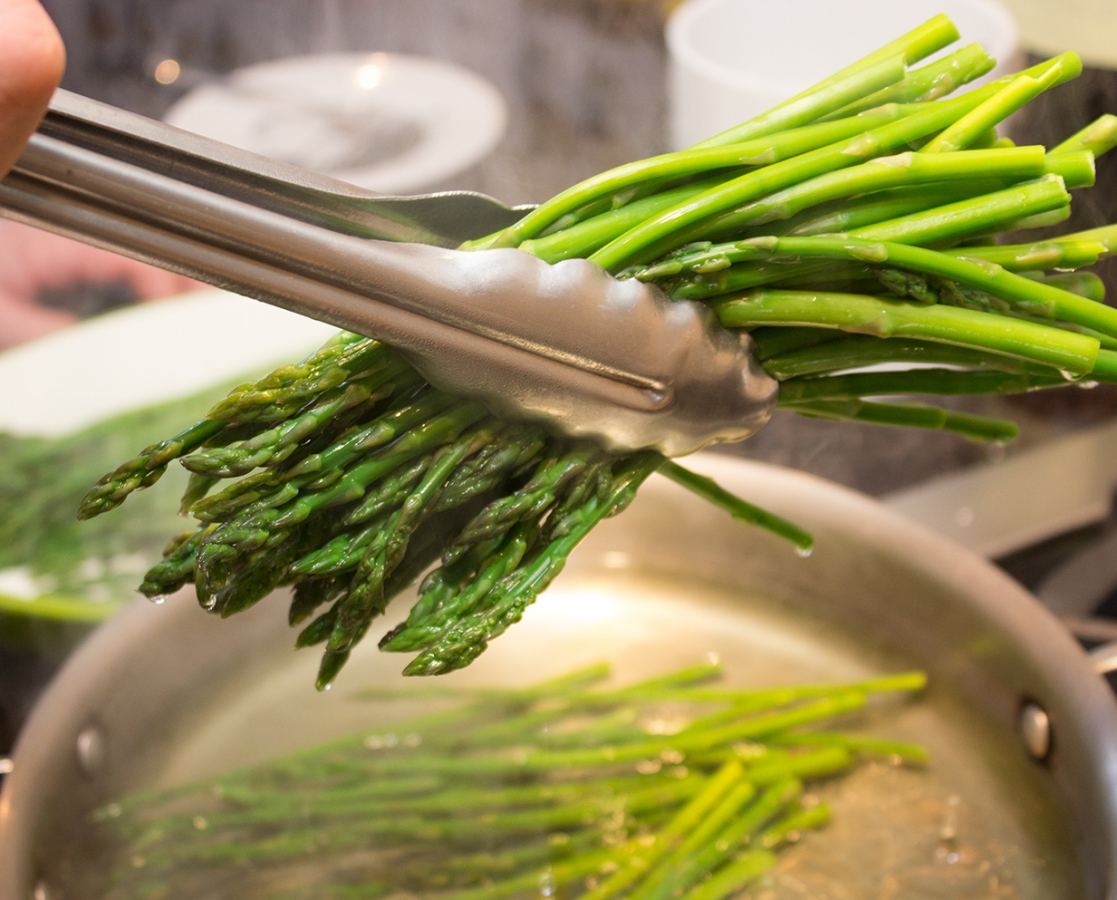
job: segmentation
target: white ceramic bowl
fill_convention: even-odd
[[[690,146],[768,109],[940,13],[945,13],[956,23],[963,39],[945,52],[970,42],[980,42],[999,64],[984,80],[998,77],[1018,67],[1020,54],[1015,23],[1010,14],[994,0],[819,0],[689,0],[681,5],[668,22],[666,34],[669,54],[669,136],[673,150]]]

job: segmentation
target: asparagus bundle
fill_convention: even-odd
[[[675,297],[710,302],[725,327],[750,330],[757,361],[781,383],[779,405],[803,416],[947,430],[978,441],[1005,441],[1017,433],[1013,423],[895,399],[897,395],[1012,393],[1090,381],[1117,381],[1117,311],[1103,304],[1100,279],[1074,271],[1111,253],[1117,226],[1026,244],[998,245],[997,233],[1049,224],[1067,217],[1071,190],[1092,184],[1094,156],[1117,145],[1117,117],[1107,115],[1054,148],[1018,147],[996,133],[997,124],[1032,98],[1078,74],[1081,62],[1069,53],[954,98],[945,95],[991,69],[994,61],[976,44],[919,67],[914,65],[959,36],[941,15],[783,104],[694,148],[622,166],[563,192],[506,229],[465,248],[516,247],[550,261],[587,256],[618,276],[655,281]],[[326,643],[318,686],[328,685],[389,599],[439,556],[442,565],[424,579],[411,614],[380,641],[383,650],[417,652],[406,674],[436,674],[465,666],[512,623],[561,569],[567,554],[600,520],[625,508],[645,478],[657,470],[744,520],[769,528],[808,550],[810,536],[650,451],[611,456],[589,442],[566,440],[530,425],[500,421],[475,402],[448,397],[427,384],[386,346],[344,333],[309,358],[234,391],[194,427],[144,451],[99,482],[82,503],[81,517],[95,516],[156,481],[175,457],[193,474],[182,506],[200,525],[172,544],[140,589],[155,598],[193,582],[203,606],[226,617],[255,603],[279,585],[294,584],[291,624],[305,623],[297,644]]]
[[[883,756],[920,764],[924,753],[910,744],[817,729],[842,714],[862,707],[872,693],[917,691],[925,684],[921,672],[901,674],[855,684],[739,691],[708,684],[721,673],[717,662],[709,662],[627,687],[600,688],[610,668],[601,664],[525,689],[484,690],[462,697],[470,702],[393,727],[389,733],[359,735],[198,784],[133,794],[96,812],[114,852],[100,854],[102,863],[113,860],[97,896],[137,898],[210,896],[352,898],[436,893],[446,900],[490,900],[532,894],[612,898],[718,900],[739,890],[774,864],[773,851],[829,821],[829,807],[804,793],[804,783],[845,773],[863,756]]]

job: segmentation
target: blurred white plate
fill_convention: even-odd
[[[171,124],[254,152],[385,193],[414,193],[455,175],[482,160],[503,136],[507,110],[500,94],[487,80],[457,65],[432,59],[398,54],[327,54],[283,59],[240,69],[218,82],[193,89],[170,109],[164,119]]]
[[[76,431],[118,414],[191,394],[241,376],[249,378],[304,355],[336,333],[337,328],[250,299],[210,288],[179,297],[130,307],[100,316],[5,352],[0,357],[0,430],[22,436],[56,437]]]

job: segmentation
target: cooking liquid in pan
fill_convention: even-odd
[[[1084,893],[1076,852],[1064,821],[1018,743],[932,681],[930,690],[913,702],[891,697],[842,723],[843,730],[921,743],[932,757],[926,770],[881,762],[861,763],[852,773],[808,786],[809,791],[833,806],[833,822],[778,853],[778,867],[746,895],[767,900],[814,898],[890,900],[904,898],[1082,898]],[[725,587],[603,570],[570,572],[470,668],[438,680],[439,687],[524,686],[605,660],[613,664],[613,684],[631,683],[691,665],[713,652],[720,656],[726,673],[721,684],[740,688],[858,680],[912,668],[902,657],[867,647],[773,603],[757,602]],[[226,687],[220,700],[165,752],[165,766],[149,787],[167,787],[195,782],[354,733],[378,734],[450,701],[366,699],[361,688],[389,685],[424,691],[431,683],[399,676],[406,657],[379,653],[371,638],[357,650],[331,692],[321,695],[312,688],[318,653],[277,653],[267,675]],[[163,885],[160,900],[333,897],[326,886],[376,881],[377,855],[371,846],[339,865],[335,855],[325,867],[312,849],[280,869],[236,865],[208,878],[187,870]],[[142,867],[140,852],[108,842],[92,823],[74,859],[62,861],[53,883],[62,883],[61,897],[125,898],[96,888],[108,869],[123,859]],[[398,604],[386,617],[389,624],[399,620],[405,607]]]

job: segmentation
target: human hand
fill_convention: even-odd
[[[37,304],[42,291],[77,284],[127,282],[139,300],[177,294],[197,286],[195,282],[86,245],[10,222],[0,222],[0,348],[13,346],[73,322],[75,315]],[[0,0],[0,177],[7,173],[38,125],[64,70],[65,54],[60,35],[38,0]]]
[[[6,174],[20,154],[27,140],[38,125],[54,90],[61,79],[65,63],[65,50],[57,30],[38,0],[0,0],[0,177]]]

